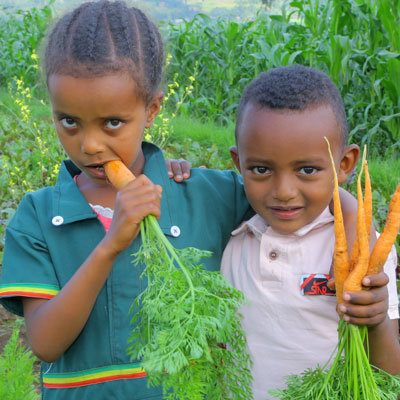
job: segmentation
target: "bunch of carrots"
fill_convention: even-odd
[[[164,235],[155,217],[149,214],[141,223],[141,232],[142,244],[138,252],[133,255],[133,264],[146,265],[141,277],[147,278],[147,286],[134,301],[132,306],[135,311],[132,320],[131,346],[127,350],[133,359],[140,359],[151,386],[162,385],[165,400],[221,400],[226,399],[247,400],[252,398],[251,385],[250,358],[247,352],[245,335],[241,327],[237,309],[244,301],[244,294],[233,288],[221,274],[204,270],[200,263],[202,258],[209,256],[210,252],[193,248],[175,249]],[[120,161],[111,161],[104,166],[108,179],[117,189],[121,189],[135,178],[128,168]]]
[[[337,347],[325,366],[313,370],[309,369],[300,376],[295,375],[288,378],[288,389],[272,391],[282,400],[296,399],[331,400],[337,399],[362,400],[377,400],[386,399],[395,400],[400,392],[400,376],[392,376],[381,370],[371,366],[369,362],[369,357],[364,345],[368,340],[367,327],[350,324],[340,318],[338,332],[339,338]],[[336,293],[338,305],[343,302],[343,292],[348,291],[362,291],[362,281],[365,276],[381,272],[399,231],[400,221],[400,183],[391,200],[384,230],[379,237],[371,254],[369,247],[369,237],[372,218],[372,190],[365,149],[363,155],[361,169],[357,181],[357,199],[358,203],[357,226],[357,237],[349,258],[339,195],[338,181],[335,167],[328,140],[328,149],[331,159],[334,175],[334,225],[335,233],[334,266]],[[365,174],[364,195],[362,191],[361,178]],[[329,369],[326,368],[333,357],[333,363]]]

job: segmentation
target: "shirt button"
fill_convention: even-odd
[[[275,251],[271,251],[269,254],[269,258],[272,260],[274,260],[278,257],[278,253]]]
[[[64,220],[62,216],[56,216],[52,218],[52,223],[54,226],[58,226],[63,224]]]
[[[176,237],[180,236],[180,228],[177,226],[172,226],[170,229],[170,233],[171,233],[173,237]]]

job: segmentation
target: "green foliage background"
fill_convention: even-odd
[[[340,89],[346,106],[351,133],[351,140],[360,144],[368,143],[376,153],[384,155],[389,147],[398,156],[400,137],[400,29],[400,2],[396,0],[307,0],[287,2],[280,15],[260,11],[255,19],[241,22],[223,19],[214,19],[202,14],[189,21],[164,26],[164,33],[172,56],[169,72],[170,77],[178,72],[180,84],[188,84],[188,77],[196,72],[193,95],[182,111],[203,120],[213,120],[226,123],[234,117],[237,104],[244,86],[261,72],[273,67],[297,63],[318,68],[328,73]]]
[[[374,217],[377,228],[381,230],[388,208],[389,200],[399,181],[400,169],[400,0],[294,0],[286,2],[281,13],[272,13],[262,8],[254,18],[246,20],[213,18],[201,13],[190,20],[178,22],[160,22],[168,54],[165,81],[166,100],[153,128],[145,136],[160,145],[169,157],[188,159],[195,166],[204,165],[210,168],[233,168],[229,153],[229,146],[234,144],[233,132],[236,108],[243,88],[262,71],[277,66],[298,63],[315,67],[327,72],[339,87],[345,102],[350,129],[350,140],[361,145],[368,144],[370,168],[374,187]],[[55,1],[51,0],[43,6],[22,10],[0,8],[0,142],[0,264],[2,257],[5,226],[25,193],[55,183],[60,160],[64,158],[64,153],[56,138],[51,119],[51,114],[40,69],[40,45],[51,23]],[[350,181],[347,188],[354,193],[354,184]],[[400,238],[396,246],[400,254]]]

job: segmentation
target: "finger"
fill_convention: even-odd
[[[157,184],[156,186],[155,184],[155,186],[159,192],[161,196],[163,190],[162,186],[161,186]]]
[[[171,160],[169,159],[165,159],[166,166],[168,175],[169,177],[173,177],[173,173],[171,165]]]
[[[329,287],[332,291],[333,290],[335,289],[334,274],[334,260],[332,260],[329,272],[329,278],[327,283],[328,289]]]
[[[159,194],[160,199],[161,197],[162,189],[160,185],[156,185],[148,178],[144,175],[140,175],[138,178],[126,185],[123,189],[119,191],[120,196],[123,195],[133,195],[133,193],[136,195],[140,195],[140,194],[153,191]]]
[[[384,272],[380,272],[380,273],[375,274],[364,277],[362,282],[363,286],[368,287],[380,287],[388,285],[389,279],[388,275]]]
[[[179,161],[180,163],[183,179],[187,179],[190,177],[190,173],[191,163],[188,161],[184,159],[180,159]]]
[[[330,279],[327,281],[327,285],[329,289],[334,290],[336,289],[335,283],[334,279]]]
[[[173,174],[173,177],[176,182],[181,182],[183,178],[182,176],[183,174],[180,161],[178,160],[171,160],[171,166]]]
[[[343,295],[343,299],[346,304],[359,305],[370,305],[375,303],[387,301],[387,287],[380,287],[382,288],[377,288],[370,290],[364,290],[357,292],[345,292]]]
[[[386,318],[386,314],[380,314],[373,317],[367,318],[363,318],[350,316],[346,314],[346,315],[343,316],[343,319],[347,322],[351,324],[363,326],[363,325],[368,326],[375,326],[381,323]]]
[[[348,303],[341,303],[338,308],[340,312],[353,318],[373,318],[376,316],[387,313],[387,306],[386,302],[382,301],[371,304],[367,305],[356,305]]]

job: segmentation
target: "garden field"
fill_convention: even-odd
[[[347,111],[351,142],[368,146],[368,155],[373,189],[374,222],[377,229],[382,229],[391,196],[400,180],[400,29],[400,0],[293,0],[285,3],[279,12],[261,8],[253,18],[242,20],[223,18],[213,18],[202,13],[193,18],[179,22],[158,21],[166,46],[166,70],[163,87],[165,98],[162,109],[152,128],[146,132],[146,139],[157,143],[169,158],[186,158],[195,166],[220,169],[234,169],[229,153],[229,147],[234,144],[234,129],[236,109],[243,87],[261,72],[280,65],[301,64],[318,68],[329,74],[341,91]],[[59,164],[65,155],[56,138],[41,70],[41,45],[55,13],[56,0],[35,7],[21,10],[14,7],[0,10],[0,273],[4,244],[5,228],[24,194],[55,183]],[[29,353],[22,351],[27,345],[26,341],[18,342],[16,335],[8,342],[11,332],[20,330],[18,321],[9,328],[5,323],[15,319],[1,308],[0,313],[0,400],[37,399],[36,372],[30,373],[34,360]],[[26,381],[11,386],[11,372],[17,368],[25,371]],[[343,186],[355,194],[354,178]],[[400,255],[400,236],[395,245]]]

